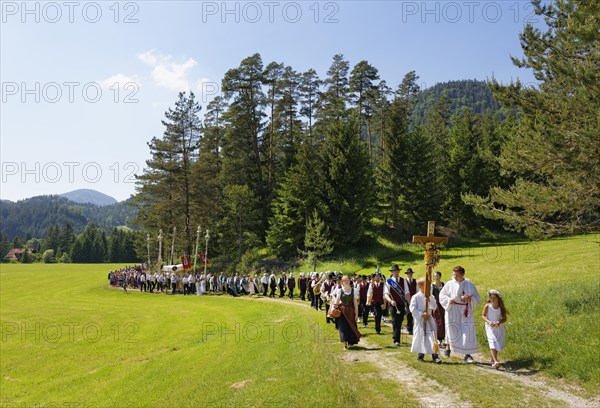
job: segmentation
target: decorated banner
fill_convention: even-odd
[[[198,255],[198,257],[200,260],[202,264],[208,264],[208,259],[205,253],[204,252],[200,252]]]
[[[189,256],[185,255],[186,256],[182,256],[181,258],[184,270],[185,268],[186,270],[191,268],[190,260]]]

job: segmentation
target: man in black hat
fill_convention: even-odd
[[[399,276],[400,269],[397,264],[394,264],[390,270],[392,272],[392,276],[387,280],[384,290],[384,297],[388,304],[388,308],[393,320],[392,324],[393,328],[393,340],[395,346],[399,346],[400,342],[401,327],[406,313],[406,309],[408,305],[407,298],[409,292],[405,280]]]
[[[417,294],[417,286],[416,281],[413,277],[413,272],[411,268],[407,268],[405,273],[407,276],[406,281],[407,287],[408,285],[409,294],[407,294],[407,304],[410,305],[410,301],[413,296]],[[413,328],[414,322],[413,317],[409,309],[407,307],[407,329],[409,334],[413,336]]]

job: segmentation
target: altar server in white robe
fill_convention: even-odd
[[[464,355],[465,362],[469,363],[473,363],[474,361],[471,355],[477,353],[476,329],[474,319],[474,309],[481,298],[474,284],[469,280],[464,277],[465,273],[464,267],[459,266],[453,267],[453,279],[447,282],[440,292],[439,297],[441,305],[446,311],[445,318],[446,338],[448,345],[444,356],[449,357],[451,351]]]
[[[419,290],[411,299],[409,308],[414,318],[414,324],[412,340],[411,352],[418,353],[418,361],[423,362],[425,353],[432,355],[432,361],[438,364],[442,362],[435,351],[434,347],[434,343],[438,343],[435,333],[436,322],[431,313],[437,309],[437,304],[433,295],[431,294],[429,300],[428,310],[426,310],[426,299],[424,294],[425,278],[419,278],[416,283]],[[427,329],[425,334],[424,325]]]

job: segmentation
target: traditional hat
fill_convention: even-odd
[[[396,271],[396,270],[400,271],[402,269],[400,268],[399,268],[397,264],[393,264],[391,269],[389,270],[392,271]]]
[[[412,269],[411,268],[407,268],[406,272],[405,273],[405,274],[414,273]]]

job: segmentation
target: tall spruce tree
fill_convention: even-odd
[[[317,105],[315,116],[318,120],[313,129],[318,133],[320,141],[324,138],[325,133],[332,122],[338,122],[347,119],[350,113],[348,107],[348,95],[350,91],[348,75],[349,69],[349,63],[341,54],[337,54],[333,57],[333,61],[327,72],[327,77],[323,82],[324,90],[320,93]]]
[[[379,214],[390,227],[395,229],[401,227],[404,232],[408,231],[409,226],[406,225],[406,218],[412,204],[407,190],[408,180],[410,169],[416,159],[410,147],[409,118],[411,111],[411,102],[414,95],[418,90],[416,82],[417,77],[413,71],[406,74],[402,82],[399,86],[385,116],[387,122],[382,136],[383,156],[376,171],[377,192],[380,204]]]
[[[315,209],[307,222],[307,225],[305,239],[305,250],[303,252],[307,257],[308,263],[313,265],[313,271],[316,271],[317,263],[322,257],[331,254],[334,248],[333,241],[329,236],[330,234],[329,229],[325,222],[320,217],[316,209]]]
[[[320,200],[322,175],[319,163],[318,155],[310,137],[306,137],[306,141],[300,145],[296,158],[296,163],[287,172],[272,203],[272,214],[269,220],[269,228],[267,232],[266,241],[270,249],[275,255],[288,258],[293,257],[304,244],[304,240],[306,233],[306,227],[310,214],[319,206]]]
[[[251,189],[245,185],[227,185],[224,190],[224,203],[223,216],[219,221],[217,226],[218,240],[223,251],[230,259],[232,258],[238,261],[247,250],[259,247],[261,243],[260,238],[257,233],[261,220],[262,213],[257,204],[259,200]]]
[[[322,192],[321,196],[324,207],[323,217],[331,231],[331,237],[337,247],[345,247],[357,243],[364,235],[370,223],[372,201],[372,172],[369,163],[368,154],[364,143],[356,139],[356,121],[348,119],[332,121],[326,131],[326,138],[321,148],[322,182]]]
[[[427,154],[426,166],[428,171],[427,176],[428,194],[426,196],[432,211],[430,218],[432,220],[448,221],[443,216],[442,210],[445,199],[448,194],[448,187],[445,183],[444,175],[446,171],[446,167],[449,161],[448,147],[450,116],[450,101],[445,95],[438,99],[427,113],[421,130],[423,141],[426,144]]]

